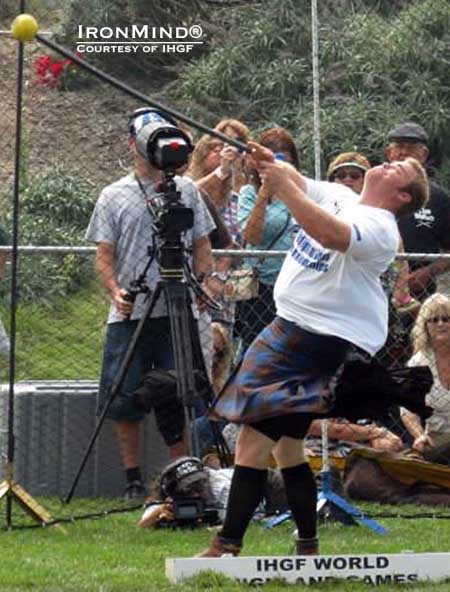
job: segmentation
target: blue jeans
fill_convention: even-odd
[[[169,370],[174,369],[174,359],[170,331],[169,317],[147,318],[128,370],[125,376],[120,389],[109,408],[107,417],[114,420],[139,421],[143,419],[145,414],[135,403],[132,395],[141,382],[145,373],[153,367]],[[105,342],[103,362],[99,394],[99,408],[97,412],[101,412],[107,400],[112,384],[116,377],[138,323],[138,320],[119,322],[108,324]]]
[[[196,430],[199,448],[198,455],[200,459],[207,453],[208,449],[217,443],[215,435],[211,426],[211,421],[204,415],[195,418],[191,427],[192,431]],[[220,433],[226,422],[215,422],[220,435]],[[194,443],[192,436],[192,448]]]

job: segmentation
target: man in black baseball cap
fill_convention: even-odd
[[[412,214],[401,217],[398,222],[400,232],[406,252],[434,254],[450,252],[450,199],[447,191],[432,181],[430,181],[430,197],[426,206]],[[389,143],[385,149],[385,155],[389,162],[402,161],[409,157],[416,158],[423,166],[427,162],[429,151],[427,146],[428,140],[428,135],[421,125],[414,122],[405,122],[396,126],[388,132],[387,137]],[[450,268],[450,262],[444,259],[431,262],[419,261],[410,261],[410,270],[409,283],[411,295],[422,301],[428,296],[436,291],[436,277]]]

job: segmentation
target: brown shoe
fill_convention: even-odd
[[[296,540],[296,551],[298,555],[319,555],[319,548],[318,539],[316,537],[312,538],[305,539],[300,538]]]
[[[202,552],[196,555],[195,557],[200,558],[219,558],[223,556],[230,556],[228,555],[236,556],[240,554],[241,548],[239,545],[228,543],[224,543],[217,535],[211,543],[210,547]]]

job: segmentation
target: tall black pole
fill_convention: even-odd
[[[7,466],[8,478],[12,480],[15,442],[14,433],[14,403],[15,365],[16,323],[17,293],[18,247],[19,213],[20,180],[21,168],[21,147],[22,125],[23,91],[24,59],[24,42],[18,42],[17,65],[16,112],[15,150],[12,229],[11,276],[10,303],[10,340],[9,365],[8,425]],[[6,525],[9,530],[12,526],[12,497],[7,495],[6,506]],[[19,0],[19,13],[25,13],[25,0]]]

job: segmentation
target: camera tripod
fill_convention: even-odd
[[[165,192],[169,208],[159,216],[154,225],[158,234],[166,237],[163,244],[149,249],[151,255],[144,270],[132,284],[128,299],[134,301],[138,293],[147,293],[147,301],[145,307],[110,390],[108,397],[100,415],[70,489],[64,501],[69,504],[77,485],[112,403],[120,390],[130,366],[146,322],[150,318],[158,300],[163,297],[165,301],[169,322],[177,385],[177,394],[182,403],[185,420],[185,435],[191,455],[199,456],[199,444],[195,421],[195,403],[197,398],[195,378],[195,370],[199,371],[208,383],[210,392],[208,398],[204,403],[209,406],[213,393],[206,370],[197,324],[193,315],[190,289],[212,307],[217,306],[202,289],[200,284],[192,273],[186,260],[183,244],[181,240],[183,208],[179,206],[173,174],[168,174]],[[229,451],[223,438],[215,423],[211,422],[211,428],[222,465],[226,467],[229,463]],[[146,274],[156,257],[159,264],[160,279],[157,283],[154,291],[150,293],[145,281]],[[170,231],[165,229],[169,225]]]

